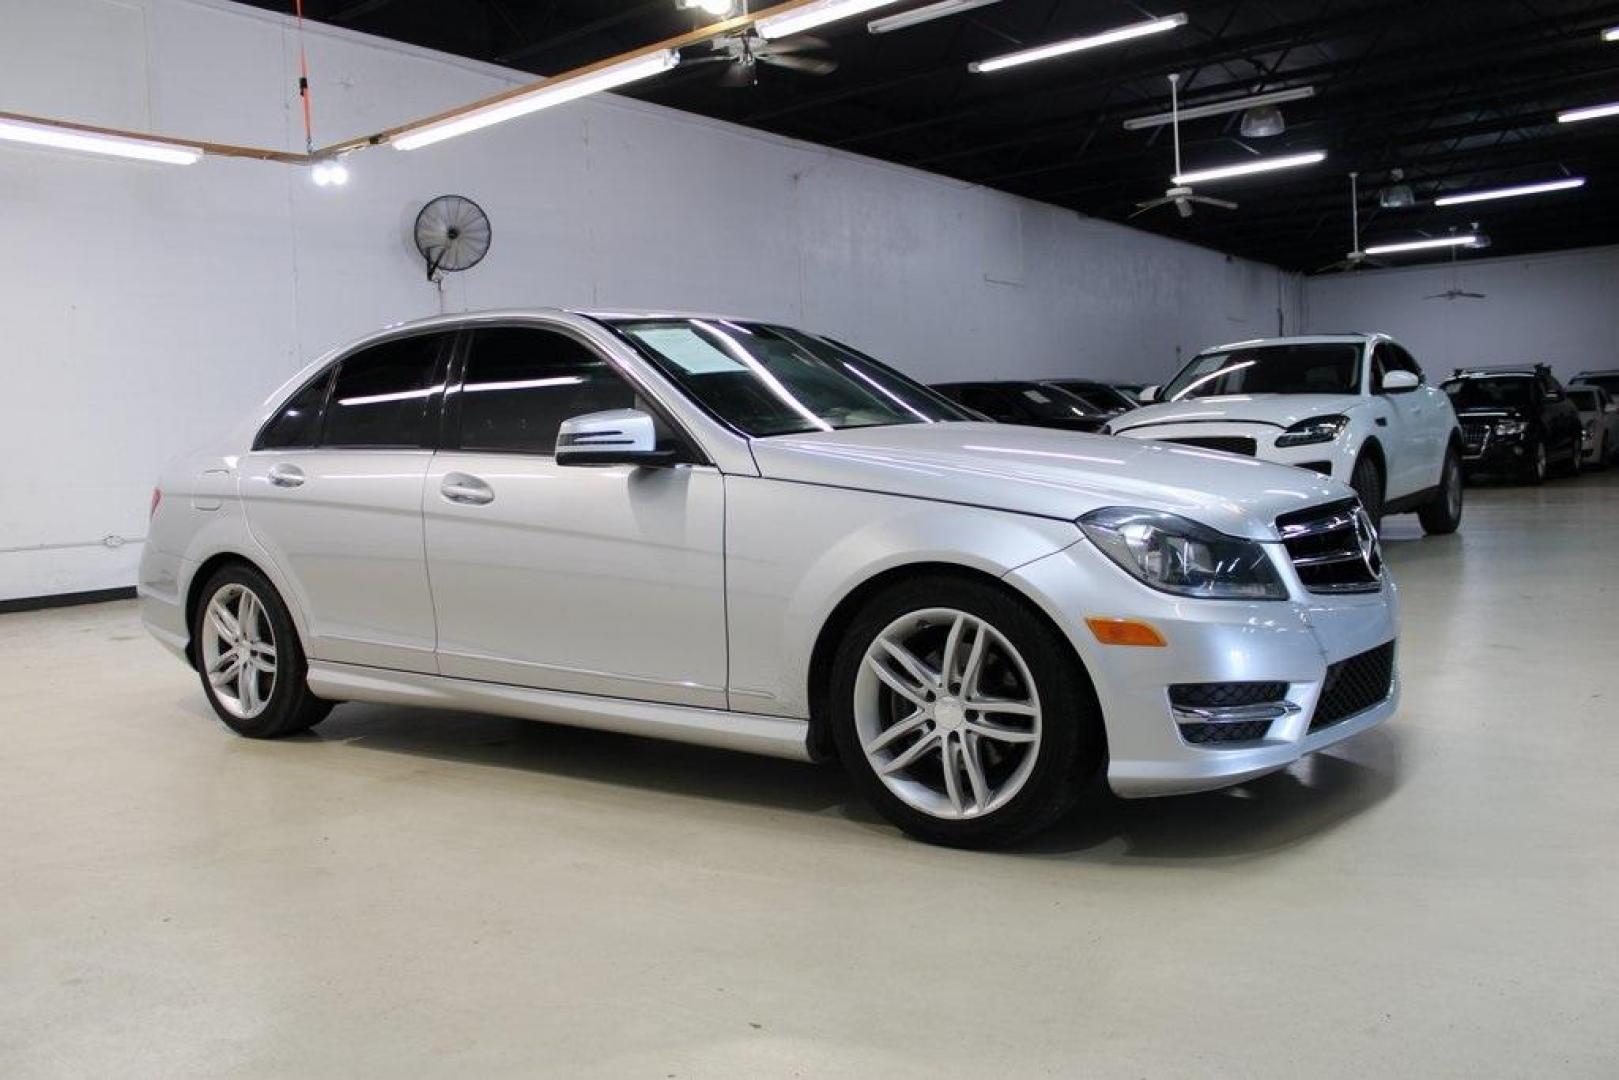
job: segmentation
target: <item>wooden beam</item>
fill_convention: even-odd
[[[45,126],[83,134],[106,136],[192,148],[211,156],[234,157],[301,165],[312,160],[307,154],[164,135],[84,124],[77,122],[17,113],[0,112],[0,120],[12,121]]]

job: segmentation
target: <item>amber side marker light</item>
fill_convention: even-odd
[[[1085,620],[1096,639],[1103,644],[1112,645],[1146,647],[1167,647],[1167,641],[1157,629],[1147,622],[1131,619],[1090,617]]]

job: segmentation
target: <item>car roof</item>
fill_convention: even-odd
[[[1383,332],[1344,332],[1258,338],[1232,342],[1203,349],[1202,353],[1225,351],[1235,349],[1297,344],[1321,344],[1344,343],[1360,344],[1393,339]]]

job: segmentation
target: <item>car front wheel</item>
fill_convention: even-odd
[[[1381,470],[1374,458],[1368,454],[1364,454],[1355,461],[1349,483],[1359,497],[1365,511],[1375,528],[1380,530],[1383,513],[1383,479]]]
[[[192,622],[196,661],[205,694],[220,719],[235,732],[253,738],[274,738],[301,732],[321,721],[332,704],[316,697],[306,686],[307,663],[287,608],[267,579],[258,571],[242,564],[222,568],[206,583]]]
[[[911,835],[930,842],[963,847],[1001,847],[1048,825],[1067,809],[1103,759],[1098,707],[1070,647],[1046,621],[1019,599],[990,583],[931,575],[887,589],[868,604],[846,634],[833,665],[830,723],[840,758],[857,786],[884,816]]]
[[[1525,468],[1524,481],[1535,486],[1545,483],[1548,473],[1548,455],[1545,441],[1537,439],[1530,450],[1530,458]]]

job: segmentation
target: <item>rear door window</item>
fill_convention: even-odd
[[[429,333],[389,340],[360,350],[342,361],[325,411],[322,445],[334,447],[380,448],[420,447],[430,445],[428,422],[431,402],[443,391],[440,360],[445,341],[452,335]]]

